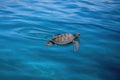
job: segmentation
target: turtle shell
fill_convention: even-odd
[[[52,39],[51,41],[57,44],[66,44],[70,43],[74,40],[74,36],[72,34],[68,33],[66,34],[64,34],[58,35],[53,38]]]

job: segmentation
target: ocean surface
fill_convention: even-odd
[[[0,0],[0,80],[120,80],[120,0]],[[50,39],[58,34],[62,34],[63,33],[72,33],[70,34],[80,33],[79,42],[79,50],[75,52],[73,44],[65,45],[59,46],[61,45],[45,46],[45,45]]]

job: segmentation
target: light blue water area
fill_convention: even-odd
[[[0,80],[120,80],[120,0],[0,0]],[[70,33],[74,34],[76,33],[80,33],[79,41],[80,45],[79,46],[79,50],[75,53],[73,44],[65,45],[61,46],[57,45],[49,46],[49,47],[44,45],[54,36],[58,34],[62,34],[63,33]]]

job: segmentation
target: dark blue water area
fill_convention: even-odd
[[[120,80],[120,0],[0,0],[0,80]],[[74,34],[76,33],[80,33],[79,42],[79,49],[76,53],[74,50],[74,44],[64,45],[59,45],[45,46],[46,43],[54,36],[58,34],[62,34],[63,33],[70,33]]]

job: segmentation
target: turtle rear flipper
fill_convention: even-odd
[[[75,41],[73,41],[74,46],[74,50],[77,51],[78,51],[79,45],[78,41],[73,40]]]

